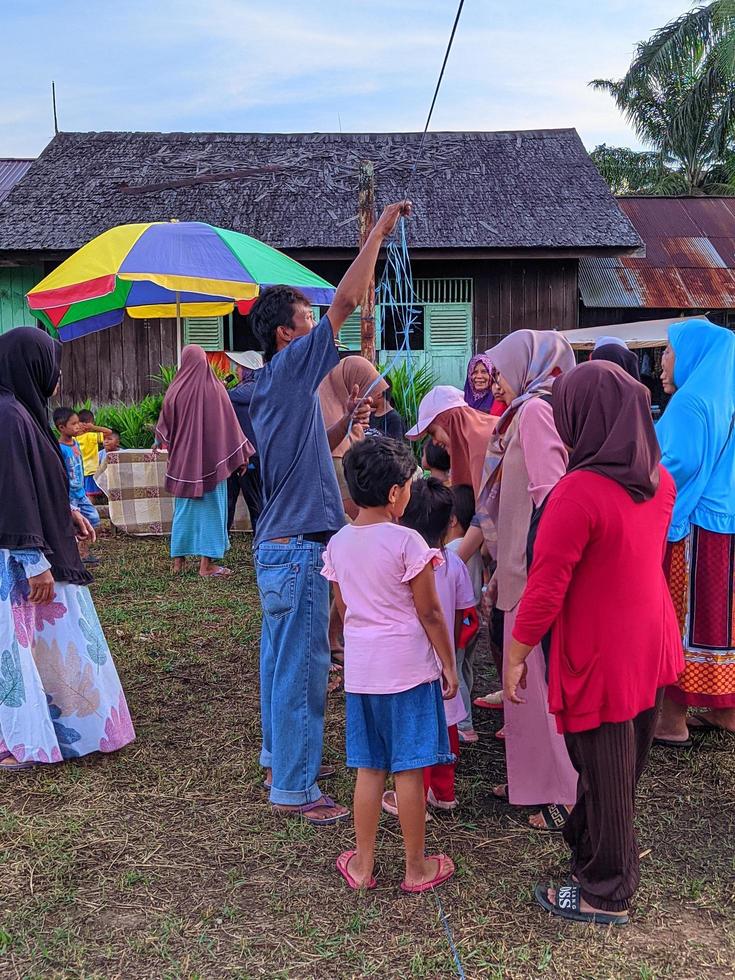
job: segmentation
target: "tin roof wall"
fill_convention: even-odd
[[[646,246],[645,258],[628,256],[580,259],[580,292],[584,306],[605,308],[632,307],[659,309],[735,309],[735,198],[717,197],[679,198],[655,197],[626,197],[617,199],[621,210],[627,215]]]
[[[25,174],[33,163],[33,159],[0,158],[0,201],[7,197],[13,187]]]

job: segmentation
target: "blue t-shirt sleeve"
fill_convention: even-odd
[[[323,379],[340,362],[331,323],[326,314],[309,333],[289,344],[280,355],[285,359],[288,372],[296,380],[307,386],[312,393],[316,392]]]

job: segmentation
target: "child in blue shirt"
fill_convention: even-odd
[[[97,510],[86,495],[83,462],[80,446],[75,437],[82,430],[78,414],[68,407],[60,407],[53,412],[53,421],[58,431],[60,448],[68,476],[70,506],[79,511],[96,530],[100,522]],[[87,545],[81,543],[79,551],[85,564],[97,564],[98,560],[89,557]]]

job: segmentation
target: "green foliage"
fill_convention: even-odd
[[[391,400],[394,407],[410,429],[416,423],[418,406],[423,397],[437,384],[437,378],[433,371],[426,365],[419,367],[408,363],[404,360],[393,368],[387,376],[392,386]],[[378,370],[382,372],[385,368],[379,366]]]
[[[178,367],[174,365],[163,366],[162,364],[158,373],[149,377],[161,386],[161,392],[165,393],[170,385],[173,381],[178,371]],[[216,364],[211,364],[212,369],[216,377],[229,388],[233,387],[238,383],[237,378],[233,378],[229,372],[225,372]],[[231,380],[226,380],[231,377]]]
[[[178,367],[175,365],[160,365],[160,369],[158,373],[150,376],[151,380],[159,384],[164,394],[173,381],[178,371]]]
[[[147,395],[140,402],[129,405],[122,404],[102,406],[95,410],[95,420],[98,425],[117,430],[120,434],[122,448],[149,448],[153,445],[155,428],[163,401],[163,395]]]
[[[735,123],[735,0],[716,0],[674,20],[638,46],[633,63],[622,80],[597,79],[589,85],[610,94],[643,143],[654,151],[642,154],[622,148],[597,147],[591,156],[614,191],[661,194],[710,195],[735,194],[735,169],[733,162]]]
[[[635,57],[622,83],[627,94],[666,77],[685,78],[692,76],[692,65],[696,66],[696,74],[679,104],[670,122],[672,132],[680,137],[695,133],[697,122],[704,110],[714,116],[712,135],[721,148],[731,147],[735,122],[735,0],[710,0],[673,19],[646,41],[638,45]]]
[[[637,151],[624,147],[614,147],[601,144],[590,153],[590,158],[615,195],[634,194],[655,194],[667,172],[658,153],[649,151]]]

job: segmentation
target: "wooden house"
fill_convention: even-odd
[[[42,266],[33,264],[19,263],[11,260],[5,264],[0,256],[0,335],[15,326],[28,322],[28,314],[24,296],[39,280],[43,275]],[[13,188],[27,172],[34,161],[29,158],[0,158],[0,206]]]
[[[599,176],[574,129],[530,131],[429,133],[419,156],[420,134],[58,133],[0,206],[0,266],[36,271],[38,278],[92,237],[117,224],[156,220],[201,220],[247,233],[283,250],[336,284],[357,250],[357,173],[362,160],[374,163],[377,206],[409,194],[414,203],[409,242],[418,301],[417,323],[411,346],[419,361],[429,363],[441,381],[461,385],[470,354],[487,348],[511,330],[523,327],[568,329],[579,325],[579,261],[590,256],[612,261],[636,254],[642,241]],[[69,399],[91,397],[98,403],[139,397],[150,388],[150,375],[176,359],[175,329],[171,321],[126,321],[120,325],[64,345],[64,396]],[[212,350],[255,347],[247,319],[236,313],[228,317],[186,321],[183,336]],[[376,315],[381,360],[386,360],[397,343],[389,316]],[[343,329],[342,342],[359,350],[359,319],[356,315]]]

